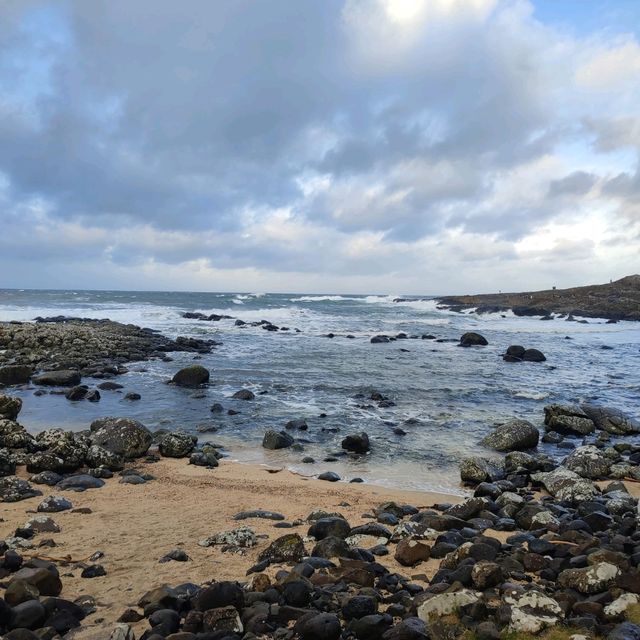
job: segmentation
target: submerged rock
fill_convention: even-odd
[[[180,370],[173,376],[172,383],[178,386],[190,388],[195,388],[210,381],[210,375],[209,370],[200,365],[191,365]]]
[[[475,332],[467,332],[461,336],[459,346],[465,347],[476,346],[485,346],[489,344],[486,338],[480,334]]]

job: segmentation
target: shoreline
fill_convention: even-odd
[[[240,579],[255,562],[259,553],[278,536],[293,531],[305,536],[309,523],[304,519],[316,509],[341,513],[354,526],[372,521],[361,516],[387,500],[422,508],[441,502],[458,504],[461,497],[434,493],[395,490],[364,484],[333,483],[299,476],[286,470],[270,473],[267,468],[224,461],[214,470],[190,465],[183,459],[161,458],[158,462],[129,464],[157,477],[142,485],[119,484],[117,476],[106,481],[105,486],[78,493],[41,486],[44,495],[13,503],[2,503],[3,519],[0,523],[0,540],[8,537],[34,515],[36,506],[49,494],[60,495],[72,501],[73,509],[90,508],[92,513],[74,513],[70,510],[49,514],[61,528],[61,532],[37,534],[36,543],[45,538],[53,538],[56,547],[23,552],[25,556],[62,559],[71,556],[60,568],[63,584],[62,597],[73,600],[84,594],[91,594],[98,603],[97,612],[84,623],[75,638],[106,638],[123,611],[135,606],[146,590],[166,584]],[[200,547],[197,542],[217,533],[243,526],[248,525],[259,535],[269,536],[243,554],[223,553],[219,547]],[[285,515],[285,523],[303,519],[297,527],[280,529],[275,521],[254,518],[240,521],[232,519],[236,513],[255,509],[265,509]],[[89,580],[80,577],[81,568],[74,568],[100,550],[105,556],[97,561],[106,569],[106,576]],[[159,563],[160,558],[175,548],[185,550],[191,561]],[[440,562],[432,560],[420,566],[420,572],[431,578]],[[393,571],[408,571],[389,556],[380,560]],[[147,627],[147,620],[131,626],[137,634]],[[18,477],[26,478],[30,475],[21,466]]]

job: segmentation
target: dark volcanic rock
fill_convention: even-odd
[[[91,436],[92,442],[119,456],[130,459],[144,456],[152,442],[152,435],[146,427],[134,419],[109,417],[96,420],[91,424]]]
[[[159,449],[162,456],[176,458],[187,457],[193,450],[197,443],[197,437],[180,432],[174,432],[163,435],[159,441]]]
[[[621,411],[614,408],[583,404],[581,408],[589,419],[593,421],[597,429],[600,429],[616,435],[623,435],[640,433],[640,422]]]
[[[17,417],[22,407],[22,400],[16,397],[3,395],[0,395],[0,419],[15,420]]]
[[[295,533],[282,536],[273,541],[268,547],[259,554],[258,561],[268,561],[269,563],[280,562],[300,562],[305,554],[304,544],[300,535]]]
[[[480,334],[473,332],[467,332],[461,336],[460,340],[459,345],[463,347],[478,346],[485,346],[489,344],[485,337]]]
[[[48,371],[32,377],[32,380],[35,384],[49,386],[75,386],[80,384],[81,380],[81,374],[76,370],[58,370],[56,371]]]
[[[275,450],[289,447],[294,444],[294,438],[287,433],[283,431],[280,432],[270,429],[265,432],[263,439],[262,446],[267,449]]]
[[[360,432],[362,433],[349,435],[342,440],[342,448],[355,453],[362,454],[367,453],[370,449],[370,443],[368,434],[364,432]]]
[[[0,384],[7,386],[17,385],[27,383],[30,379],[33,372],[33,367],[29,365],[6,365],[0,367]]]
[[[210,378],[210,373],[206,368],[200,365],[191,365],[180,370],[173,376],[172,381],[175,385],[190,388],[195,388],[208,382]]]
[[[539,440],[539,432],[531,423],[525,420],[514,419],[496,428],[480,442],[481,444],[499,451],[517,451],[535,448]]]
[[[542,352],[536,349],[530,348],[525,351],[521,359],[526,362],[541,362],[546,361],[546,358]]]
[[[252,391],[245,389],[241,389],[233,394],[232,398],[236,399],[248,401],[255,399],[255,395]]]

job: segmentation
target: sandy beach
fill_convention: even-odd
[[[353,526],[372,521],[361,517],[378,504],[388,501],[422,507],[444,502],[458,503],[461,497],[434,493],[401,491],[363,484],[330,483],[297,475],[288,471],[228,462],[215,469],[192,466],[187,461],[163,458],[155,464],[137,464],[157,479],[142,485],[120,484],[117,476],[107,481],[105,487],[81,492],[52,492],[72,500],[74,509],[89,508],[91,513],[60,512],[51,515],[62,531],[56,534],[38,534],[34,539],[36,546],[43,538],[54,538],[57,547],[25,551],[25,557],[69,559],[60,569],[63,585],[62,597],[72,600],[86,593],[96,598],[99,610],[84,622],[77,638],[102,638],[127,607],[134,607],[145,591],[156,586],[186,582],[202,583],[215,580],[241,580],[263,549],[275,538],[292,531],[305,535],[309,525],[305,522],[292,529],[275,528],[273,521],[256,518],[240,522],[232,520],[234,515],[244,510],[263,509],[280,512],[288,522],[306,518],[315,508],[343,514]],[[247,524],[260,536],[259,544],[242,555],[222,552],[219,547],[200,547],[198,541],[219,532],[235,528]],[[13,503],[2,503],[0,539],[8,537],[33,516],[42,496]],[[379,560],[390,569],[409,576],[422,574],[430,578],[439,566],[439,560],[430,560],[413,569],[401,566],[390,555]],[[79,565],[98,551],[106,554],[99,561],[106,569],[108,575],[92,579],[81,579]],[[177,547],[186,551],[191,561],[159,563],[161,557]],[[143,619],[134,630],[141,631],[149,626]],[[42,485],[43,497],[51,494]]]

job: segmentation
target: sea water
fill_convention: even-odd
[[[25,401],[19,420],[33,432],[52,427],[87,429],[92,420],[104,416],[128,416],[139,420],[152,429],[183,430],[223,446],[231,460],[288,467],[308,476],[331,469],[347,480],[357,476],[369,482],[406,489],[459,490],[458,461],[469,455],[496,455],[477,444],[495,424],[516,417],[529,420],[541,428],[545,404],[590,402],[617,407],[640,418],[640,326],[636,323],[588,319],[588,323],[515,317],[510,313],[481,315],[440,310],[433,299],[392,296],[302,295],[298,294],[0,290],[0,320],[29,321],[36,317],[60,315],[91,318],[105,318],[159,330],[168,337],[187,336],[215,339],[223,344],[196,361],[211,370],[211,383],[200,393],[164,384],[178,369],[194,362],[194,353],[173,353],[171,362],[153,361],[127,364],[129,372],[117,378],[124,392],[103,391],[100,403],[72,402],[59,395],[34,396],[34,388],[15,391]],[[260,446],[266,428],[281,430],[290,419],[306,418],[309,430],[291,432],[305,449],[269,451]],[[326,457],[341,451],[341,441],[348,433],[368,432],[372,445],[369,455],[324,463]],[[542,363],[506,363],[500,356],[512,343],[541,350],[548,359]],[[426,333],[445,340],[457,339],[466,331],[477,331],[488,339],[487,347],[461,348],[454,342],[419,339]],[[234,318],[212,323],[182,318],[185,311],[230,315]],[[235,326],[235,319],[251,322],[266,320],[290,331],[269,332],[259,327]],[[370,338],[377,334],[395,335],[401,332],[418,338],[371,345]],[[396,403],[392,407],[380,408],[368,398],[376,390]],[[256,393],[254,401],[233,400],[230,396],[241,387]],[[134,403],[123,398],[126,391],[141,393],[142,399]],[[226,412],[213,415],[209,408],[218,401]],[[541,445],[540,449],[557,457],[563,452]],[[300,462],[307,455],[317,460],[312,465]],[[217,428],[211,433],[198,432],[201,426]],[[239,411],[238,415],[227,416],[226,409]],[[399,426],[407,435],[393,433]]]

